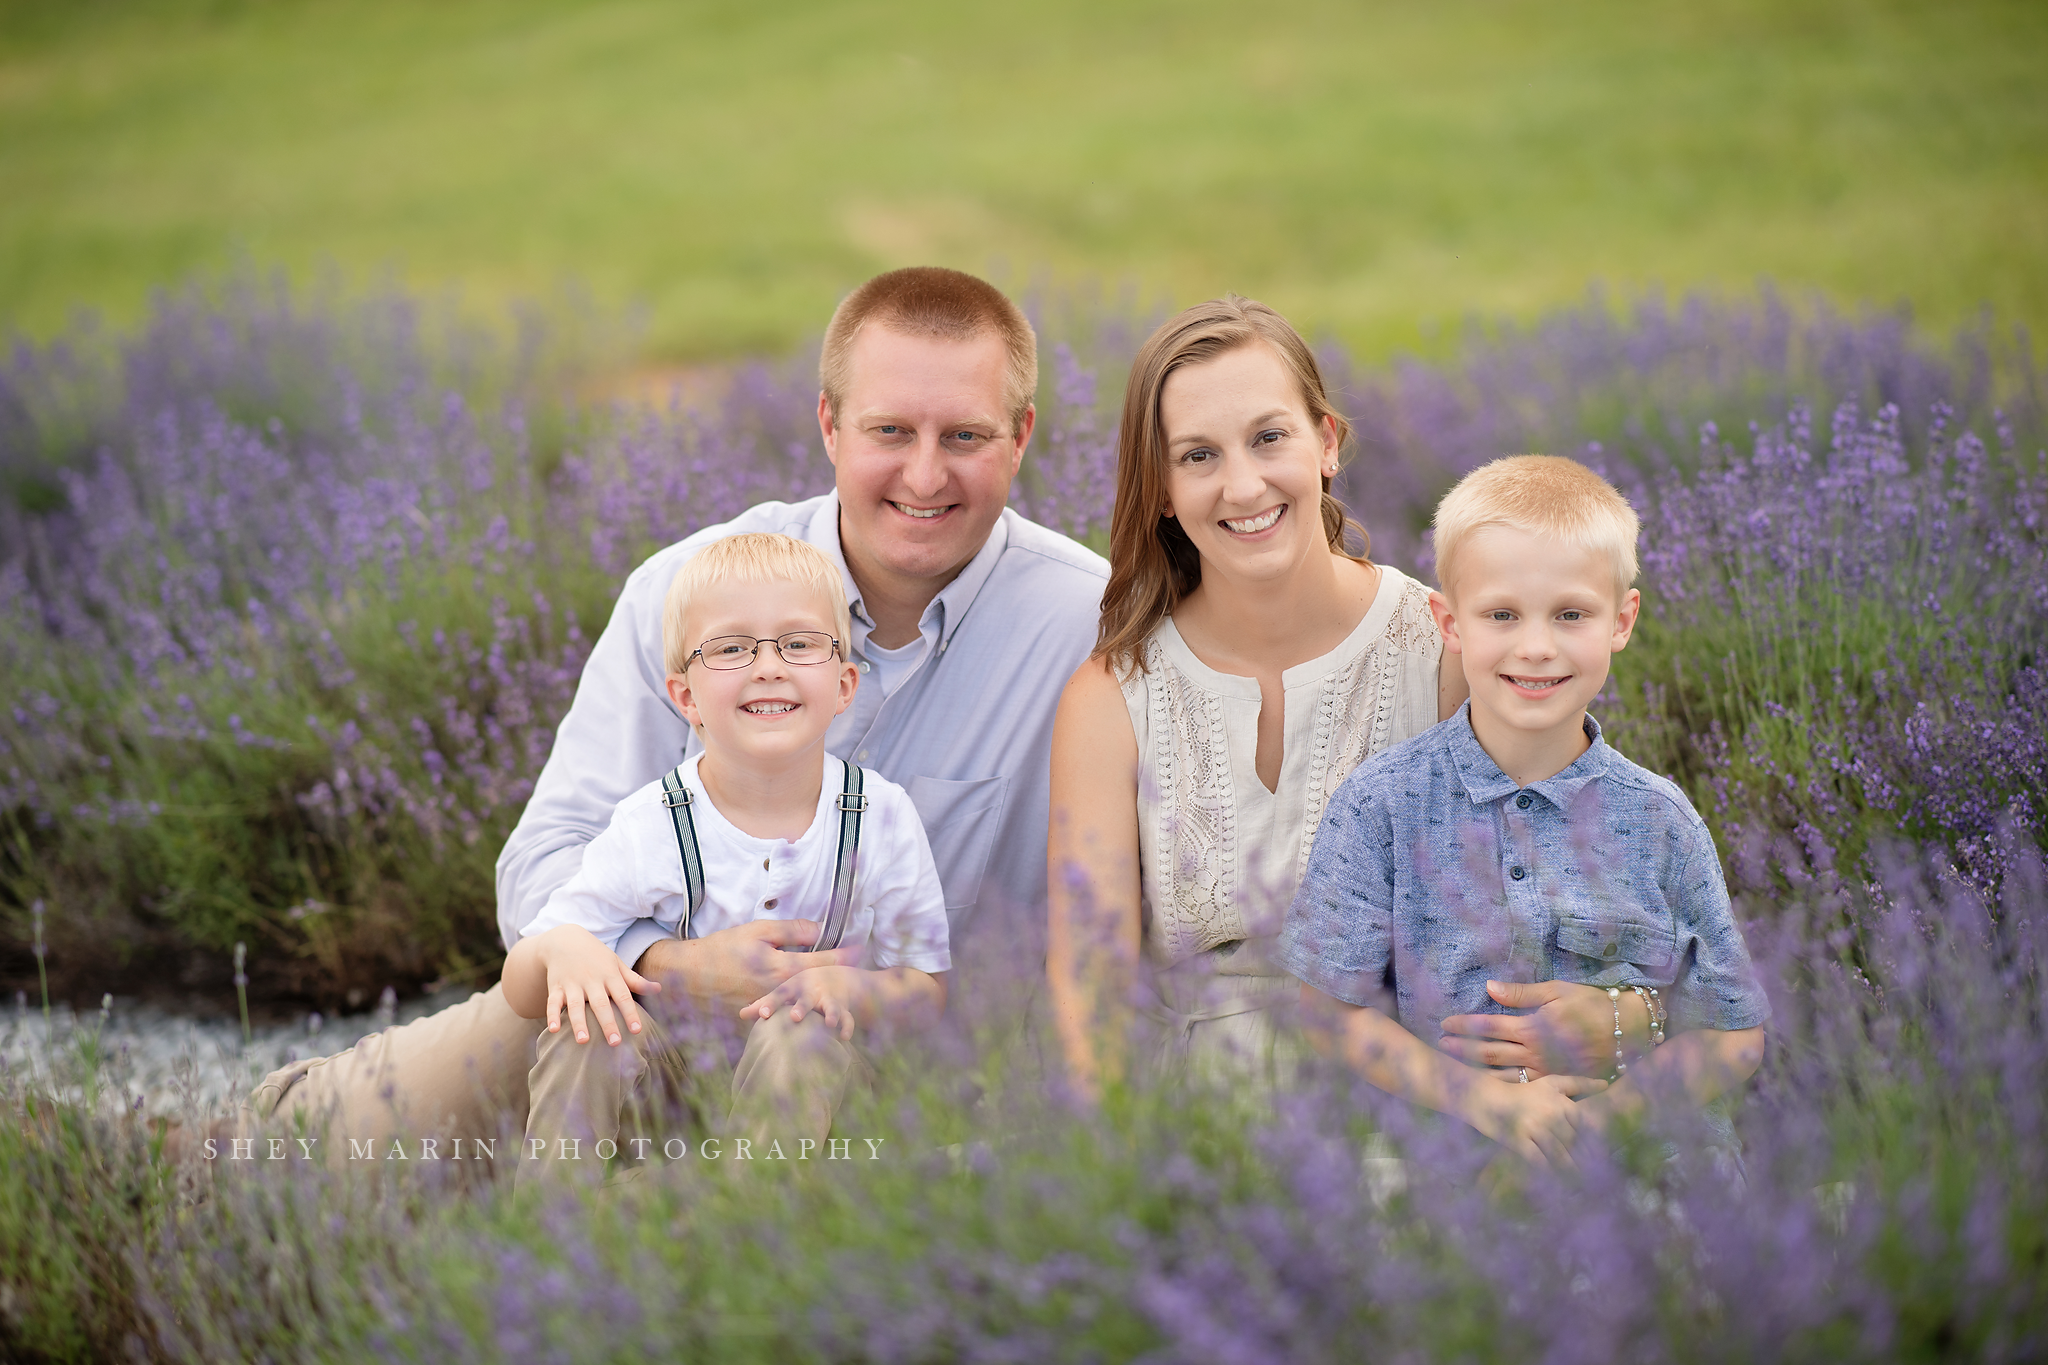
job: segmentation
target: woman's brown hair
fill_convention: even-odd
[[[1098,639],[1093,654],[1120,675],[1143,667],[1141,643],[1201,581],[1201,557],[1176,519],[1160,515],[1166,503],[1166,441],[1159,407],[1164,384],[1172,372],[1260,341],[1271,346],[1295,378],[1311,420],[1320,428],[1325,416],[1334,420],[1340,449],[1352,434],[1349,422],[1331,406],[1320,371],[1309,346],[1283,317],[1266,305],[1234,295],[1193,306],[1161,325],[1142,346],[1128,375],[1120,427],[1116,487],[1111,526],[1110,577],[1103,597]],[[1361,561],[1369,551],[1369,536],[1329,492],[1330,478],[1322,477],[1321,522],[1332,551]],[[1346,548],[1347,531],[1355,535],[1360,547],[1355,554]]]

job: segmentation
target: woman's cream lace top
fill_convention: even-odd
[[[1168,617],[1140,647],[1144,666],[1121,683],[1139,750],[1139,851],[1147,952],[1166,965],[1225,944],[1275,934],[1305,868],[1311,842],[1329,797],[1359,761],[1435,725],[1440,642],[1421,583],[1382,565],[1377,596],[1355,629],[1330,653],[1284,671],[1284,755],[1276,791],[1268,792],[1254,770],[1261,696],[1256,679],[1216,672],[1196,658]]]

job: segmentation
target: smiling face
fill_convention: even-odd
[[[783,769],[815,756],[822,763],[824,737],[832,719],[847,708],[854,695],[859,674],[845,659],[843,647],[823,663],[796,666],[785,661],[774,644],[761,644],[750,665],[718,671],[694,657],[684,672],[668,676],[668,691],[703,743],[708,758],[763,771]],[[692,596],[687,615],[687,638],[694,652],[707,640],[731,636],[774,640],[797,630],[836,635],[832,605],[806,584],[729,582],[706,587]]]
[[[836,416],[821,394],[819,414],[826,450],[835,468],[843,551],[856,580],[872,588],[882,580],[899,593],[926,584],[934,594],[980,551],[1000,515],[1034,423],[1031,411],[1013,425],[1006,402],[1009,357],[1001,338],[992,331],[964,341],[905,335],[871,323],[860,331],[851,348],[848,382]]]
[[[1460,654],[1472,697],[1472,723],[1480,742],[1499,759],[1496,744],[1523,749],[1547,739],[1567,741],[1581,735],[1581,715],[1607,681],[1613,653],[1626,646],[1639,612],[1639,594],[1634,588],[1618,594],[1614,559],[1596,550],[1576,548],[1547,536],[1511,527],[1488,526],[1473,532],[1459,551],[1455,578],[1433,600],[1448,650]]]
[[[1167,508],[1202,557],[1204,577],[1215,572],[1247,580],[1283,578],[1313,556],[1331,553],[1321,520],[1322,481],[1337,465],[1338,435],[1333,421],[1314,421],[1295,378],[1269,345],[1253,341],[1201,363],[1182,366],[1168,375],[1160,391],[1160,415],[1165,444]]]

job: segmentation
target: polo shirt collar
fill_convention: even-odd
[[[1557,774],[1530,785],[1529,789],[1543,796],[1561,810],[1569,810],[1579,793],[1590,784],[1607,773],[1616,754],[1604,741],[1600,726],[1590,713],[1584,715],[1584,731],[1589,741],[1589,748],[1577,759]]]
[[[1005,507],[981,549],[940,593],[926,610],[923,624],[929,625],[936,617],[939,646],[944,647],[964,622],[969,608],[992,576],[1010,538],[1012,512]],[[865,628],[873,625],[865,612],[860,589],[845,561],[839,526],[840,504],[835,490],[822,499],[807,528],[805,539],[825,553],[839,569],[852,616]]]
[[[1470,700],[1465,702],[1448,728],[1448,750],[1469,798],[1476,804],[1486,805],[1521,790],[1480,745],[1470,723]],[[1561,809],[1568,809],[1581,788],[1605,772],[1613,752],[1605,743],[1598,723],[1588,712],[1582,719],[1590,747],[1571,764],[1550,777],[1531,784],[1528,789],[1544,797]]]

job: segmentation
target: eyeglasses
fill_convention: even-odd
[[[839,641],[825,632],[797,631],[775,638],[727,636],[708,639],[685,661],[685,671],[691,661],[701,657],[707,668],[722,671],[736,670],[750,666],[757,657],[760,645],[774,644],[782,661],[793,666],[807,666],[827,662],[837,653]]]

